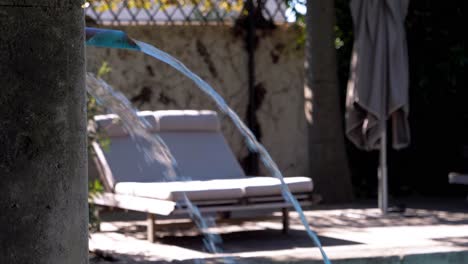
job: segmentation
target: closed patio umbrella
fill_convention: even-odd
[[[346,133],[348,138],[358,147],[365,150],[380,150],[379,191],[379,206],[385,214],[388,208],[386,151],[387,139],[387,120],[390,120],[393,138],[392,145],[396,150],[408,146],[410,139],[408,119],[409,105],[408,85],[409,87],[407,48],[404,22],[407,12],[409,0],[351,0],[351,11],[353,20],[355,37],[351,62],[346,104]]]

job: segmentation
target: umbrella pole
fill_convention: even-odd
[[[383,127],[381,136],[380,157],[380,164],[378,176],[378,201],[379,207],[383,215],[387,214],[388,210],[388,198],[387,175],[387,131],[386,122],[387,121],[383,122]]]

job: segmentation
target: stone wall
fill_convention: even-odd
[[[261,99],[257,114],[261,129],[261,140],[286,176],[307,175],[307,140],[303,96],[303,81],[304,77],[303,66],[304,56],[303,49],[296,44],[300,32],[292,27],[282,26],[273,30],[257,32],[258,40],[256,51],[256,76],[257,90]],[[248,97],[247,62],[243,33],[236,34],[231,26],[131,26],[117,28],[125,31],[133,38],[150,43],[175,56],[216,89],[242,118],[246,117]],[[143,54],[129,51],[92,48],[88,47],[87,51],[88,71],[95,72],[105,60],[113,70],[104,78],[112,85],[121,91],[134,102],[135,106],[142,110],[177,109],[216,109],[213,103],[192,82],[170,67]],[[222,124],[223,132],[240,161],[247,155],[247,150],[239,134],[228,119],[223,118]]]

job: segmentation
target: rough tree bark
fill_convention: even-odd
[[[325,202],[349,202],[352,198],[352,193],[349,168],[344,143],[343,118],[341,113],[336,66],[336,53],[334,45],[334,32],[335,18],[334,1],[307,0],[306,27],[307,40],[306,45],[306,71],[305,106],[306,115],[309,125],[309,171],[315,185],[316,192],[323,196]]]
[[[0,263],[29,264],[79,264],[88,263],[86,137],[84,71],[84,18],[80,0],[0,0],[0,143]]]

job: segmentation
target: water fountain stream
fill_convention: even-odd
[[[298,213],[308,235],[319,249],[322,255],[325,264],[331,264],[315,232],[311,229],[300,205],[289,189],[287,185],[284,181],[282,173],[265,148],[257,139],[236,113],[229,107],[225,101],[211,86],[190,70],[182,63],[167,53],[149,44],[129,38],[124,32],[116,30],[97,29],[93,28],[87,28],[86,33],[86,40],[87,45],[92,46],[123,49],[138,51],[142,52],[171,66],[195,82],[199,88],[213,100],[221,111],[227,115],[233,122],[243,136],[250,151],[258,153],[263,163],[271,175],[280,180],[283,198],[292,204],[294,208]],[[176,161],[173,159],[162,140],[156,138],[154,146],[161,149],[161,153],[156,158],[158,162],[162,162],[163,164],[176,166]],[[196,208],[194,206],[192,217],[198,217]],[[169,172],[172,170],[166,166]],[[191,205],[187,198],[188,205]]]
[[[145,119],[139,117],[136,109],[134,109],[130,102],[122,93],[115,90],[108,84],[104,81],[91,73],[87,73],[86,80],[86,87],[88,92],[97,99],[100,104],[113,113],[119,115],[123,128],[127,131],[134,141],[136,145],[144,154],[146,163],[150,165],[154,163],[158,163],[162,165],[164,169],[164,180],[169,181],[187,181],[191,179],[187,178],[181,178],[178,172],[177,163],[166,144],[158,135],[148,132],[149,125]],[[204,219],[197,207],[188,198],[184,193],[183,200],[191,218],[202,233],[204,237],[204,244],[206,249],[211,253],[217,254],[222,253],[220,245],[223,242],[220,236],[209,231],[210,228],[215,226],[215,221],[210,218]],[[224,263],[235,263],[232,259],[225,257]]]

